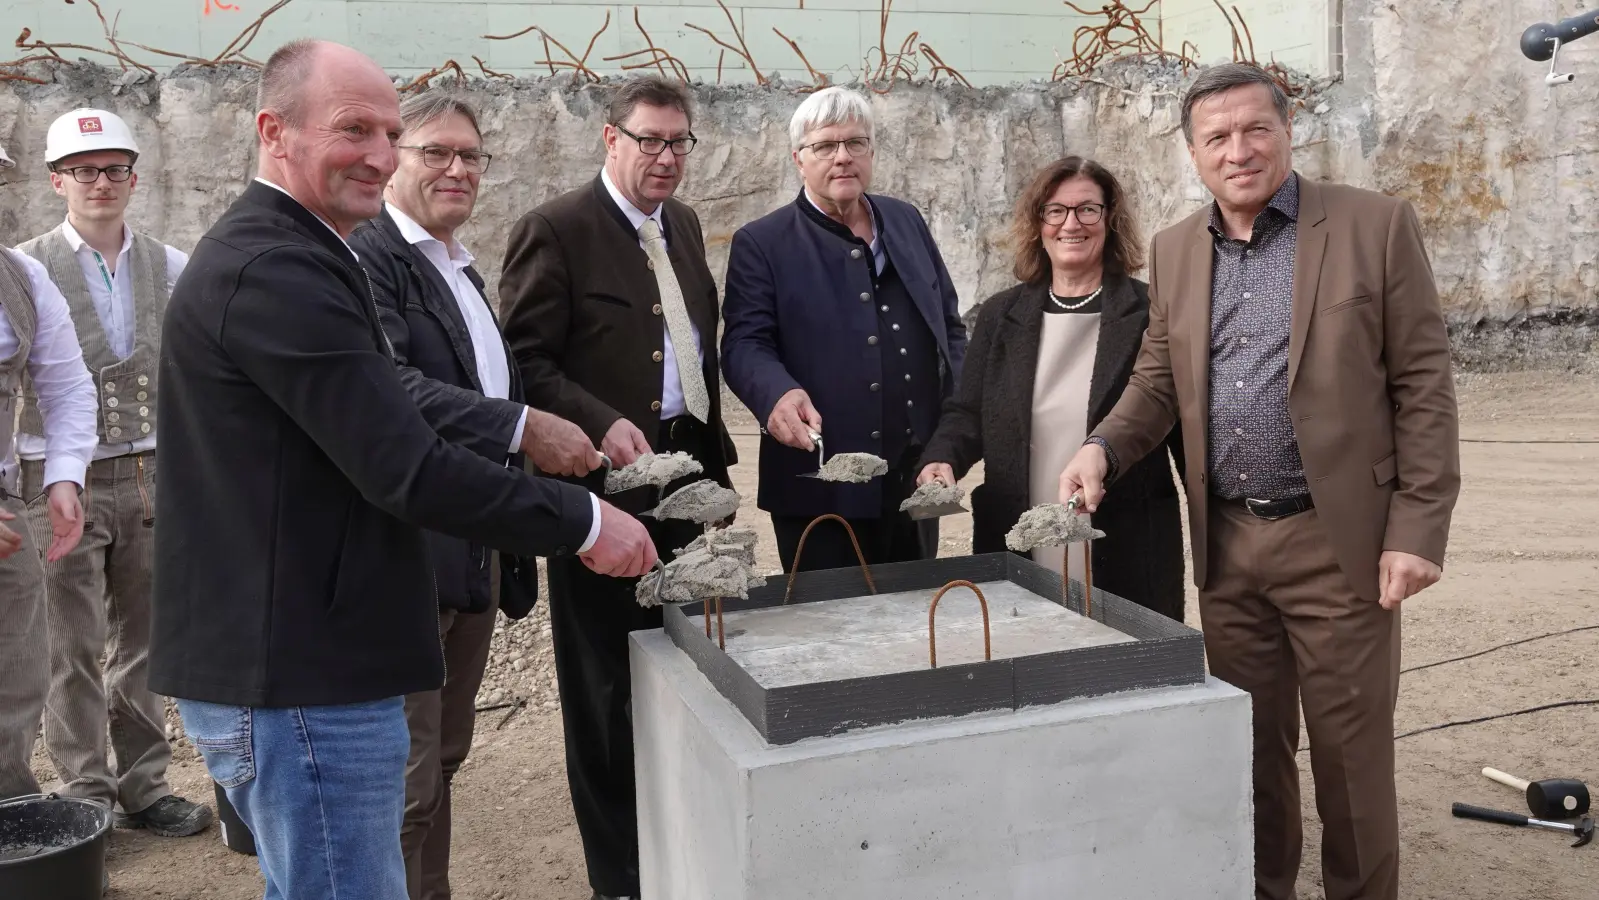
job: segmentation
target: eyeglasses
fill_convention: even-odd
[[[457,150],[453,148],[437,145],[414,146],[395,145],[401,149],[410,149],[420,151],[424,165],[429,168],[438,169],[449,169],[458,156],[465,168],[472,173],[480,174],[486,171],[492,158],[491,154],[475,150]]]
[[[638,136],[617,124],[612,126],[623,134],[635,140],[644,155],[653,157],[658,155],[669,146],[675,156],[684,156],[689,154],[697,143],[697,138],[691,134],[685,137],[668,140],[664,138],[648,136]]]
[[[1091,225],[1100,221],[1104,214],[1105,205],[1097,203],[1089,203],[1076,206],[1067,206],[1059,204],[1046,204],[1040,211],[1040,218],[1049,225],[1059,225],[1064,224],[1069,214],[1075,211],[1079,223],[1083,225]]]
[[[111,182],[124,182],[130,179],[134,166],[123,164],[104,167],[86,166],[79,166],[54,170],[59,174],[70,174],[77,183],[91,184],[97,181],[102,171]]]
[[[844,140],[837,140],[819,141],[808,145],[800,146],[800,150],[810,149],[817,159],[831,159],[835,157],[840,146],[844,146],[848,150],[851,157],[860,157],[867,153],[870,147],[870,139],[865,137],[857,137]]]

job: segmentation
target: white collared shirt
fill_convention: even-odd
[[[685,414],[686,407],[671,336],[663,317],[662,326],[664,334],[663,349],[663,379],[660,418],[666,420]],[[654,219],[664,235],[665,229],[662,217],[662,206],[658,205],[654,211],[647,215],[638,209],[620,193],[606,171],[602,168],[601,175],[602,181],[613,200],[622,211],[636,232],[641,228],[646,220]],[[703,341],[698,329],[691,321],[691,327],[696,345],[696,355],[702,368],[704,362]],[[638,244],[643,249],[644,243],[641,236]]]
[[[87,467],[96,449],[98,400],[94,383],[84,361],[66,300],[49,277],[46,267],[28,255],[8,248],[3,250],[27,273],[38,321],[26,368],[39,398],[40,412],[45,423],[44,486],[67,480],[83,487]],[[0,315],[0,359],[15,353],[20,344],[7,316]],[[9,484],[16,464],[12,447],[5,447],[3,470]]]
[[[122,245],[113,267],[107,265],[103,256],[86,242],[69,221],[64,221],[61,229],[78,262],[96,313],[112,350],[122,360],[133,353],[136,329],[133,277],[129,261],[133,236],[130,226],[124,224]],[[98,460],[156,449],[157,434],[153,432],[132,441],[101,442],[96,448],[93,459]],[[164,244],[166,271],[165,288],[169,297],[188,260],[188,254]],[[17,438],[17,455],[26,460],[38,460],[46,457],[46,442],[43,437],[19,431]]]
[[[863,201],[867,204],[868,214],[872,229],[872,237],[869,243],[869,248],[873,254],[874,268],[877,274],[881,275],[885,261],[885,252],[877,228],[875,209],[871,208],[870,201],[863,197]],[[807,187],[803,189],[805,200],[825,216],[826,212],[813,200]]]
[[[448,246],[430,234],[410,217],[391,203],[385,203],[386,208],[405,240],[417,248],[437,270],[450,289],[469,331],[477,364],[479,380],[485,396],[509,400],[510,379],[509,365],[500,333],[484,298],[464,271],[476,259],[453,236]],[[601,521],[601,512],[597,497],[590,493],[593,516],[588,536],[577,552],[586,552],[597,539]],[[524,406],[507,452],[514,452],[520,448],[527,424],[528,408]]]
[[[511,399],[509,365],[500,333],[484,298],[464,271],[476,260],[453,236],[448,246],[431,235],[413,219],[390,202],[385,206],[405,240],[417,248],[437,270],[452,293],[470,335],[479,379],[484,396],[500,399]],[[510,452],[516,451],[521,445],[528,413],[525,406],[513,434]]]

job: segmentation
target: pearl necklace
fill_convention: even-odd
[[[1094,292],[1076,303],[1068,305],[1060,300],[1055,294],[1051,286],[1047,289],[1049,298],[1058,308],[1068,311],[1079,309],[1090,303],[1099,296],[1103,289],[1103,283]]]

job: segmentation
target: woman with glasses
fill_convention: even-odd
[[[950,485],[984,460],[984,482],[971,495],[974,554],[1005,550],[1004,537],[1026,508],[1058,501],[1058,474],[1095,426],[1117,402],[1131,375],[1148,319],[1148,285],[1129,274],[1143,267],[1142,243],[1134,216],[1117,178],[1097,162],[1071,155],[1041,170],[1016,203],[1009,238],[1015,254],[1014,272],[1020,283],[989,298],[981,305],[957,395],[946,403],[936,431],[922,456],[918,484],[938,480]],[[1165,453],[1154,453],[1117,476],[1092,521],[1107,536],[1093,543],[1092,569],[1095,586],[1180,621],[1184,603],[1184,567],[1177,486]],[[1061,547],[1034,550],[1033,560],[1058,572],[1063,566]],[[1070,577],[1081,582],[1087,563],[1084,544],[1070,547]],[[1182,441],[1175,428],[1166,441],[1181,470]]]

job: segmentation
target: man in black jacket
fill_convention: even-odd
[[[641,524],[575,486],[534,478],[447,442],[407,391],[377,317],[371,286],[345,236],[382,210],[382,188],[395,169],[400,122],[395,89],[377,64],[348,47],[298,40],[275,51],[262,73],[258,109],[259,177],[200,241],[168,304],[160,366],[165,470],[157,489],[156,565],[151,689],[177,699],[186,730],[256,840],[268,899],[401,898],[406,892],[400,841],[408,736],[402,697],[440,687],[445,673],[438,635],[438,584],[429,564],[422,527],[519,555],[578,556],[598,572],[632,576],[649,569],[656,554]]]
[[[521,378],[497,325],[471,254],[454,235],[472,214],[481,178],[489,164],[473,107],[448,94],[431,90],[403,101],[399,164],[386,189],[384,213],[355,230],[350,242],[373,279],[380,316],[411,394],[435,424],[447,420],[459,443],[498,463],[521,468],[525,454],[538,470],[552,474],[582,476],[599,467],[602,457],[578,425],[524,405]],[[514,620],[530,612],[536,597],[535,559],[496,554],[485,546],[429,531],[430,558],[439,577],[439,629],[449,676],[443,689],[414,693],[405,698],[410,744],[401,842],[411,900],[449,900],[451,781],[471,748],[475,700],[486,666],[497,608]]]

